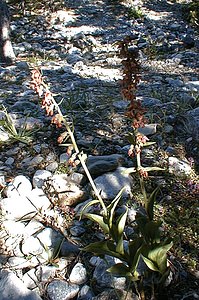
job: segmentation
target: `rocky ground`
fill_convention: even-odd
[[[122,77],[121,60],[118,56],[118,42],[131,34],[140,54],[141,78],[136,94],[146,109],[149,122],[144,131],[150,139],[157,143],[142,152],[143,165],[164,167],[168,171],[150,177],[148,184],[152,188],[160,182],[162,186],[157,205],[157,213],[162,217],[165,230],[173,236],[175,242],[169,258],[173,266],[173,276],[169,287],[159,295],[159,299],[199,299],[199,289],[197,263],[199,183],[198,179],[199,161],[199,77],[199,37],[196,28],[187,23],[183,16],[182,4],[168,1],[138,1],[134,3],[113,1],[67,0],[64,7],[51,11],[38,6],[31,11],[27,8],[23,16],[18,13],[19,7],[13,5],[12,37],[17,60],[14,65],[8,67],[0,66],[0,98],[1,108],[0,145],[1,223],[0,300],[50,299],[54,300],[73,299],[117,299],[115,292],[124,293],[119,298],[125,297],[126,285],[125,278],[112,277],[106,273],[107,264],[113,265],[113,258],[107,257],[106,264],[101,258],[80,252],[80,248],[91,241],[104,238],[88,220],[78,220],[82,208],[91,198],[88,182],[81,168],[71,169],[67,164],[68,158],[65,147],[58,146],[57,141],[60,132],[50,124],[51,120],[40,107],[38,97],[29,87],[31,70],[39,67],[63,112],[74,127],[74,131],[78,146],[88,156],[87,165],[104,200],[109,201],[125,186],[124,200],[128,198],[129,220],[135,215],[138,195],[134,190],[136,183],[135,178],[121,172],[135,164],[128,156],[129,143],[126,136],[131,129],[125,116],[127,102],[121,97],[119,81]],[[130,293],[127,299],[139,299],[135,294]]]

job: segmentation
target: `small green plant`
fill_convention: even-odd
[[[140,19],[144,17],[144,15],[142,11],[139,7],[131,6],[130,8],[129,6],[128,13],[128,18],[131,19]]]
[[[154,191],[149,198],[147,207],[144,213],[137,213],[134,228],[135,235],[129,240],[125,239],[124,235],[127,217],[127,207],[119,217],[115,218],[115,210],[120,200],[123,190],[121,190],[114,200],[107,207],[106,212],[101,215],[92,213],[86,213],[82,212],[82,215],[99,224],[105,236],[104,240],[90,244],[82,249],[85,251],[92,252],[100,256],[109,255],[119,259],[122,261],[114,265],[106,271],[108,271],[117,276],[124,276],[129,280],[133,282],[137,282],[137,292],[141,300],[145,299],[145,293],[149,286],[152,288],[152,293],[154,293],[155,287],[159,287],[163,285],[170,272],[167,257],[167,253],[173,244],[171,240],[161,240],[161,221],[154,221],[154,203],[156,198],[157,190]],[[99,201],[93,199],[84,209],[88,208],[88,206],[98,203]],[[145,264],[145,267],[139,272],[139,267],[142,260]]]
[[[24,123],[22,127],[18,129],[16,127],[13,120],[9,114],[4,106],[2,106],[0,110],[1,116],[0,122],[0,126],[2,126],[6,134],[7,132],[9,139],[9,141],[19,141],[28,144],[31,142],[33,132],[26,129],[26,121],[24,121]],[[7,142],[5,141],[1,141],[0,139],[0,143]]]

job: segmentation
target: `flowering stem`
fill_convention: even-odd
[[[146,191],[144,181],[143,176],[140,175],[139,170],[142,168],[141,163],[141,152],[140,152],[136,154],[137,170],[138,170],[137,174],[138,173],[140,185],[141,191],[144,198],[144,203],[146,207],[148,200]]]
[[[32,72],[32,82],[31,86],[38,94],[41,98],[45,90],[45,95],[48,95],[49,99],[45,100],[43,105],[41,106],[46,108],[46,110],[47,114],[52,116],[54,113],[54,108],[55,108],[70,137],[74,150],[85,172],[93,190],[101,205],[103,210],[104,210],[105,215],[107,215],[107,210],[102,198],[101,197],[99,192],[98,191],[89,171],[85,162],[85,156],[82,152],[80,153],[79,149],[76,142],[74,135],[67,121],[64,117],[60,108],[49,89],[48,85],[43,81],[42,75],[40,71],[39,70],[35,70],[33,71]]]

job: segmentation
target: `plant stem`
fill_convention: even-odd
[[[144,180],[142,176],[140,176],[139,171],[140,170],[142,166],[141,165],[141,157],[140,152],[136,154],[137,167],[138,173],[140,184],[141,191],[144,198],[144,204],[146,208],[147,204],[147,200],[148,202],[147,195],[145,187]]]
[[[74,135],[67,121],[63,116],[62,112],[59,106],[53,98],[56,109],[60,116],[62,116],[64,125],[66,128],[70,137],[75,151],[85,172],[90,183],[94,192],[100,203],[104,212],[106,216],[107,214],[107,210],[102,198],[101,197],[92,178],[90,173],[85,162],[85,158],[82,152],[81,154],[80,152],[76,142]]]

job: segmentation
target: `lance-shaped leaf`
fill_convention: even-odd
[[[116,224],[117,232],[117,237],[118,241],[117,242],[116,251],[122,254],[124,254],[123,236],[123,235],[126,222],[127,215],[128,211],[126,207],[126,209],[123,213],[117,220]]]
[[[153,221],[149,221],[145,226],[144,233],[145,241],[149,244],[156,244],[160,243],[160,227],[162,223],[161,221],[156,221],[158,222]]]
[[[124,256],[117,252],[116,251],[116,247],[113,241],[102,241],[98,242],[92,243],[85,247],[81,249],[81,250],[89,252],[92,252],[98,255],[109,255],[118,258],[122,260],[124,260]]]
[[[130,268],[124,264],[122,263],[118,263],[114,265],[108,269],[106,270],[116,276],[127,277],[131,279],[133,279],[133,277],[130,271]]]
[[[130,267],[131,273],[133,273],[134,274],[136,270],[140,259],[140,255],[144,241],[142,237],[139,237],[134,240],[129,242],[129,252],[128,263]]]
[[[106,234],[109,233],[109,229],[108,225],[104,222],[104,217],[96,214],[87,213],[86,215],[85,213],[85,217],[86,217],[91,220],[99,224],[99,225],[103,231],[105,235]]]
[[[113,224],[113,220],[115,209],[117,205],[121,198],[123,192],[125,188],[126,187],[122,188],[118,194],[116,196],[109,206],[107,208],[107,223],[110,229],[112,228]]]
[[[87,203],[83,208],[80,215],[80,219],[81,219],[86,209],[93,205],[101,203],[100,202],[100,201],[96,199],[97,200],[92,200]]]
[[[150,220],[153,220],[154,212],[154,204],[156,200],[157,194],[159,191],[159,187],[157,187],[151,194],[146,204],[146,211],[148,216]]]
[[[148,267],[152,270],[160,272],[162,275],[166,272],[167,268],[167,254],[168,250],[172,247],[173,243],[171,242],[168,244],[160,245],[155,248],[148,251],[148,255],[147,256],[143,255],[143,259]]]

